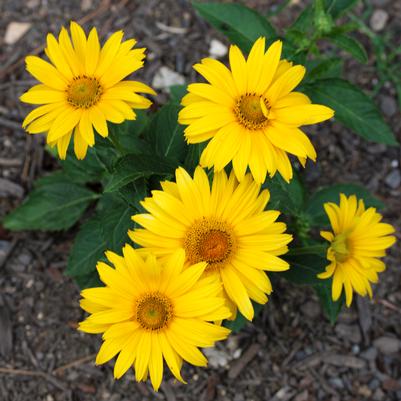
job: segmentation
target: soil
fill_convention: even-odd
[[[401,400],[401,248],[394,245],[386,259],[387,267],[375,289],[373,301],[360,298],[340,314],[338,321],[333,327],[324,316],[315,295],[309,290],[280,281],[275,284],[273,295],[260,316],[240,333],[231,335],[229,340],[208,351],[209,368],[200,370],[186,365],[182,371],[188,385],[177,383],[167,375],[160,391],[155,394],[148,383],[136,383],[132,373],[117,382],[113,379],[112,364],[100,367],[94,366],[94,358],[100,344],[100,337],[77,332],[76,325],[84,316],[78,305],[79,291],[76,284],[62,274],[77,227],[63,233],[9,232],[0,227],[0,401],[74,401],[83,400],[131,401],[135,400],[268,401],[355,401],[363,400],[384,401]],[[39,136],[27,136],[20,124],[29,109],[17,99],[34,82],[24,69],[23,58],[28,54],[40,53],[46,32],[56,32],[71,19],[99,27],[101,37],[123,28],[126,36],[137,38],[139,43],[148,48],[148,61],[139,78],[150,84],[160,66],[166,66],[193,82],[196,77],[191,65],[208,55],[211,39],[227,42],[196,15],[186,0],[147,1],[73,0],[3,0],[0,5],[0,218],[12,210],[30,190],[34,179],[55,168],[55,163],[43,150],[43,139]],[[395,225],[400,240],[401,216],[400,149],[366,142],[334,121],[308,130],[319,155],[318,164],[308,164],[305,174],[307,184],[312,188],[335,182],[360,182],[386,203],[385,219]],[[380,35],[393,41],[395,47],[400,45],[401,1],[371,0],[357,9],[360,15],[381,9],[389,18]],[[369,52],[369,62],[364,66],[347,59],[346,76],[370,92],[379,78],[374,67],[376,58],[368,38],[361,36]],[[401,142],[401,114],[391,82],[386,82],[375,99]],[[30,24],[29,32],[12,45],[4,42],[6,30],[10,22],[25,22]],[[273,20],[279,27],[288,24],[302,7],[303,1],[294,1]],[[265,13],[281,2],[254,0],[245,3]],[[157,100],[162,103],[167,97],[162,93]]]

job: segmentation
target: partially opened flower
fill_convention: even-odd
[[[179,115],[179,123],[186,125],[185,136],[188,142],[193,144],[210,140],[201,156],[201,165],[205,167],[214,167],[215,171],[220,171],[231,161],[238,180],[243,180],[248,166],[255,180],[259,183],[264,183],[267,172],[271,177],[278,171],[287,182],[292,178],[292,168],[287,153],[297,156],[304,166],[307,158],[316,159],[316,152],[308,137],[300,130],[299,126],[318,123],[333,117],[333,110],[325,106],[313,104],[306,95],[293,91],[301,81],[305,73],[305,68],[281,59],[282,41],[275,41],[265,53],[265,38],[259,38],[253,46],[246,61],[238,46],[230,46],[229,56],[231,71],[218,61],[207,57],[193,67],[210,83],[195,83],[188,86],[189,93],[182,100],[183,108]]]
[[[332,203],[326,203],[324,207],[329,218],[333,232],[321,231],[322,237],[331,242],[327,252],[327,258],[330,262],[325,271],[317,276],[323,280],[333,276],[332,291],[332,297],[334,301],[338,300],[344,287],[347,307],[351,305],[353,297],[353,291],[362,296],[368,295],[372,297],[371,283],[376,283],[378,279],[378,273],[385,270],[385,264],[379,258],[385,256],[385,250],[395,244],[394,228],[389,224],[381,222],[382,216],[372,207],[366,209],[363,200],[358,201],[355,195],[348,197],[341,193],[339,205]]]
[[[228,329],[209,322],[226,318],[230,313],[225,304],[224,298],[220,297],[220,284],[208,278],[201,278],[207,263],[199,263],[184,269],[185,256],[183,251],[174,252],[163,264],[152,255],[141,255],[127,244],[123,249],[123,257],[109,251],[105,254],[114,268],[103,262],[98,263],[97,268],[100,278],[106,287],[84,289],[82,293],[81,307],[90,313],[89,317],[79,325],[79,329],[88,333],[103,333],[103,342],[96,359],[96,364],[103,364],[118,355],[114,368],[114,378],[119,378],[134,366],[136,381],[146,380],[149,374],[154,389],[158,390],[163,376],[163,360],[177,379],[185,383],[180,373],[182,362],[186,361],[196,366],[206,366],[207,360],[197,347],[212,347],[216,341],[225,339],[230,334]]]
[[[283,271],[289,268],[289,264],[277,256],[287,253],[287,245],[292,239],[291,235],[285,234],[286,224],[276,221],[280,213],[272,210],[264,210],[269,200],[269,193],[266,189],[260,192],[261,186],[255,182],[248,173],[239,184],[232,172],[228,178],[224,171],[215,174],[211,189],[207,175],[201,167],[197,167],[193,178],[182,168],[176,169],[176,182],[162,182],[162,191],[152,191],[152,197],[146,198],[141,204],[150,213],[133,216],[133,220],[145,228],[128,232],[131,239],[145,248],[144,251],[153,253],[161,259],[173,254],[177,249],[185,250],[187,265],[207,261],[205,276],[213,278],[217,282],[222,282],[225,294],[234,316],[238,308],[247,319],[252,320],[254,311],[251,299],[261,304],[266,303],[272,290],[271,282],[264,271]]]
[[[120,124],[125,120],[134,120],[136,115],[133,109],[149,108],[151,102],[136,92],[156,94],[151,88],[140,82],[123,80],[129,75],[143,66],[144,48],[133,49],[136,43],[134,39],[123,41],[123,32],[119,31],[111,35],[101,49],[96,28],[92,29],[87,38],[83,29],[76,22],[72,22],[70,27],[72,42],[66,29],[62,28],[57,40],[52,34],[48,34],[45,52],[51,63],[35,56],[27,56],[26,61],[26,69],[41,83],[33,87],[21,96],[22,102],[41,105],[28,114],[22,124],[30,134],[47,132],[47,143],[51,146],[57,145],[59,157],[65,159],[68,146],[73,136],[75,153],[78,159],[83,159],[86,155],[88,146],[95,145],[95,132],[104,137],[108,136],[107,121]]]

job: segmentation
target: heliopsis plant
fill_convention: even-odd
[[[237,179],[241,181],[244,177],[248,166],[255,180],[259,183],[264,183],[267,172],[271,177],[278,171],[285,180],[289,181],[293,174],[288,154],[296,155],[303,166],[307,158],[316,161],[316,151],[307,136],[300,130],[300,126],[317,123],[331,118],[335,111],[324,105],[312,104],[310,99],[304,94],[294,90],[305,76],[305,68],[285,60],[280,60],[282,52],[282,41],[276,41],[265,51],[266,38],[260,37],[254,44],[246,61],[238,46],[232,45],[229,50],[230,70],[217,60],[206,58],[193,67],[210,83],[195,83],[188,86],[189,93],[182,99],[183,108],[179,114],[179,122],[188,126],[184,132],[188,143],[199,143],[211,139],[202,153],[200,160],[201,165],[220,171],[231,161]]]
[[[90,333],[103,333],[103,343],[96,358],[96,364],[103,364],[118,355],[114,367],[114,377],[118,379],[124,375],[130,368],[134,366],[136,381],[144,381],[149,375],[154,389],[158,391],[163,375],[163,360],[178,381],[185,382],[180,373],[183,360],[197,366],[206,366],[207,360],[198,347],[211,347],[217,341],[226,339],[230,331],[226,328],[210,322],[229,317],[230,312],[221,296],[221,283],[203,276],[204,271],[207,266],[204,261],[184,268],[185,254],[183,250],[177,250],[162,262],[157,260],[153,254],[140,253],[127,244],[123,249],[123,256],[110,252],[105,253],[109,262],[113,267],[103,262],[97,263],[97,270],[104,286],[82,290],[81,307],[91,315],[78,326],[80,330]]]
[[[239,184],[233,172],[228,177],[224,171],[215,174],[210,186],[206,172],[200,167],[196,167],[193,179],[182,167],[176,171],[176,182],[161,182],[162,190],[152,191],[152,197],[144,199],[141,206],[150,213],[134,215],[133,220],[145,228],[130,231],[129,235],[132,240],[143,247],[143,252],[151,252],[162,259],[166,258],[178,250],[185,251],[187,265],[203,262],[208,263],[204,274],[222,285],[222,293],[226,297],[234,318],[238,309],[249,320],[253,320],[254,312],[251,299],[260,304],[265,304],[272,289],[271,283],[264,271],[283,271],[289,268],[289,264],[278,256],[287,253],[287,245],[292,239],[291,235],[285,233],[286,224],[276,221],[280,213],[274,210],[265,210],[270,197],[268,189],[260,192],[260,187],[248,173]]]
[[[326,268],[325,272],[318,275],[322,280],[333,276],[332,295],[334,301],[338,300],[344,287],[346,298],[346,304],[350,307],[353,297],[353,291],[362,296],[369,295],[372,299],[372,292],[371,283],[378,283],[378,273],[385,271],[385,264],[379,258],[386,256],[386,250],[395,243],[394,228],[389,224],[381,222],[382,216],[372,207],[366,209],[362,198],[358,201],[355,194],[347,198],[344,194],[340,194],[340,204],[327,203],[323,206],[330,220],[332,231],[321,231],[321,236],[331,243],[326,254],[330,263]]]
[[[61,168],[38,179],[26,200],[2,221],[6,230],[77,230],[66,271],[82,289],[81,307],[88,314],[79,325],[79,331],[102,335],[103,342],[96,359],[98,365],[114,360],[114,377],[119,378],[132,368],[138,381],[150,380],[155,391],[161,386],[165,364],[177,380],[184,382],[186,363],[204,367],[208,362],[200,349],[213,346],[254,319],[270,297],[281,297],[273,291],[278,278],[313,287],[329,320],[334,323],[344,303],[350,307],[355,294],[373,297],[379,271],[384,272],[386,251],[395,243],[395,228],[381,220],[384,204],[359,185],[345,183],[316,188],[305,184],[302,175],[308,158],[318,163],[325,155],[317,153],[303,126],[325,122],[326,132],[319,132],[322,123],[315,127],[315,133],[334,141],[329,119],[343,124],[367,140],[392,145],[399,145],[371,97],[341,76],[342,54],[329,54],[319,41],[330,41],[363,62],[367,59],[363,47],[348,33],[351,25],[340,25],[337,18],[345,12],[341,5],[316,0],[279,36],[266,18],[241,4],[192,2],[196,11],[226,36],[230,44],[227,59],[219,61],[205,56],[193,66],[200,75],[195,83],[170,87],[170,100],[147,111],[155,92],[146,84],[132,80],[131,74],[144,66],[145,48],[137,48],[135,39],[123,39],[123,31],[114,32],[101,47],[96,27],[87,30],[72,21],[69,32],[63,27],[57,38],[49,32],[45,50],[48,61],[36,56],[26,57],[26,69],[40,82],[21,96],[23,102],[37,105],[21,123],[29,134],[44,133],[50,155],[58,154]],[[352,157],[345,148],[344,158]]]
[[[26,70],[40,82],[21,96],[21,101],[39,106],[29,113],[22,124],[30,134],[47,133],[47,143],[52,147],[57,145],[59,157],[65,160],[68,147],[73,136],[75,156],[79,159],[86,157],[87,149],[95,145],[95,132],[103,137],[109,136],[107,122],[121,123],[125,120],[135,120],[136,115],[133,109],[147,109],[151,104],[150,100],[137,93],[156,94],[150,87],[140,82],[124,79],[129,75],[143,66],[145,48],[133,49],[137,41],[133,39],[123,41],[123,31],[113,33],[101,48],[97,31],[94,27],[87,37],[82,27],[72,21],[70,27],[71,37],[63,26],[57,40],[53,34],[48,33],[45,51],[50,63],[36,56],[26,56]]]

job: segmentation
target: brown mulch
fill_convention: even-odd
[[[176,382],[167,375],[159,393],[154,393],[148,383],[136,384],[132,372],[117,382],[112,377],[112,363],[97,368],[93,362],[101,338],[77,332],[76,325],[84,316],[78,305],[79,291],[75,284],[62,275],[76,228],[64,233],[8,232],[0,227],[0,401],[71,401],[86,400],[129,401],[133,400],[236,401],[341,401],[362,400],[385,401],[401,400],[401,249],[394,246],[387,259],[388,268],[375,288],[375,300],[360,299],[341,314],[335,326],[331,326],[323,314],[317,299],[311,290],[280,281],[274,283],[274,293],[256,322],[207,352],[210,368],[200,370],[186,365],[183,372],[188,381],[186,386]],[[24,55],[40,54],[46,32],[56,32],[71,19],[99,27],[102,37],[117,29],[124,29],[127,37],[137,37],[139,44],[148,47],[148,61],[139,78],[150,84],[160,66],[166,66],[193,82],[196,77],[191,65],[208,54],[210,40],[214,38],[226,43],[223,38],[195,15],[186,0],[147,1],[75,0],[3,0],[0,4],[0,218],[18,205],[32,186],[33,180],[56,165],[44,150],[41,136],[27,136],[19,125],[29,108],[17,101],[20,94],[32,85],[32,79],[24,70]],[[401,215],[401,149],[366,142],[335,122],[308,130],[320,156],[317,164],[308,164],[305,176],[307,185],[312,188],[337,182],[362,183],[387,204],[385,219],[395,225],[400,239]],[[375,99],[401,142],[401,115],[391,83],[386,83]],[[377,77],[371,45],[366,41],[370,62],[363,66],[351,61],[347,62],[347,76],[370,91]],[[382,8],[391,16],[382,34],[395,39],[401,31],[401,7],[398,1],[372,0],[374,9]],[[14,44],[6,45],[3,40],[8,24],[15,21],[31,23],[29,31]],[[274,20],[281,26],[287,24],[301,7],[297,0]],[[266,1],[252,0],[246,3],[267,12]],[[167,98],[162,92],[157,101],[162,102]]]

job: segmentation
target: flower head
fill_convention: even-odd
[[[47,132],[47,143],[51,146],[57,145],[59,157],[65,159],[68,146],[73,136],[74,140],[74,150],[78,159],[83,159],[86,155],[88,146],[93,146],[95,142],[95,131],[104,138],[108,136],[107,121],[120,124],[125,120],[133,120],[137,117],[133,109],[149,108],[151,102],[136,92],[156,94],[151,88],[140,82],[123,80],[129,75],[143,66],[145,48],[133,49],[136,42],[133,38],[122,42],[123,32],[119,31],[111,35],[101,49],[96,28],[92,29],[87,38],[83,29],[76,22],[72,22],[70,27],[72,42],[66,29],[62,28],[57,40],[52,34],[48,34],[45,52],[51,63],[35,56],[26,56],[26,69],[41,83],[33,87],[21,96],[22,102],[41,105],[28,114],[23,123],[23,127],[31,134]]]
[[[385,256],[385,250],[394,244],[395,236],[389,234],[394,233],[394,229],[390,224],[382,223],[382,216],[372,207],[366,209],[363,200],[358,201],[355,195],[348,197],[341,193],[339,205],[332,203],[326,203],[324,207],[329,218],[333,232],[321,231],[321,236],[330,242],[326,257],[330,262],[325,271],[317,276],[323,280],[333,276],[332,297],[335,302],[339,298],[344,286],[347,306],[351,306],[354,291],[362,296],[368,295],[372,297],[371,283],[375,283],[379,280],[377,274],[385,269],[385,265],[379,258]]]
[[[286,224],[276,221],[280,213],[272,210],[264,211],[269,199],[269,193],[266,189],[260,192],[260,185],[255,182],[248,173],[239,184],[232,172],[228,178],[224,170],[215,174],[211,188],[207,175],[201,167],[197,167],[193,179],[182,167],[176,170],[176,182],[162,182],[162,191],[152,191],[152,197],[147,198],[141,203],[149,213],[136,215],[132,219],[144,228],[128,232],[131,240],[144,247],[143,251],[150,252],[163,259],[178,249],[185,250],[187,265],[202,262],[208,262],[204,274],[223,284],[224,292],[234,317],[237,309],[248,319],[252,320],[254,313],[251,299],[261,304],[267,303],[267,296],[272,290],[271,284],[264,271],[283,271],[289,268],[288,263],[278,257],[287,252],[287,245],[292,239],[291,235],[285,234]]]
[[[136,381],[146,380],[148,373],[155,391],[159,388],[163,375],[163,358],[175,377],[185,383],[180,373],[182,362],[186,361],[196,366],[206,366],[207,360],[197,347],[212,347],[216,341],[225,339],[230,331],[225,328],[208,322],[226,318],[231,314],[225,305],[225,299],[219,296],[220,284],[209,278],[201,278],[207,263],[199,263],[183,269],[185,258],[184,251],[178,251],[171,254],[164,263],[157,261],[153,255],[140,254],[127,244],[123,249],[123,257],[109,251],[105,254],[114,268],[103,262],[98,263],[97,268],[100,278],[106,287],[84,289],[82,293],[81,307],[91,315],[79,325],[79,329],[88,333],[103,333],[103,342],[96,359],[96,364],[103,364],[118,354],[114,368],[115,379],[123,376],[130,367],[134,366]]]
[[[271,177],[278,171],[287,182],[292,178],[292,169],[287,153],[297,156],[304,166],[307,158],[316,159],[315,149],[305,134],[298,128],[303,125],[314,124],[333,117],[333,110],[325,106],[313,104],[307,96],[299,92],[292,92],[305,75],[305,68],[300,65],[294,66],[286,60],[280,60],[283,42],[275,41],[265,53],[265,38],[259,38],[253,46],[247,61],[237,46],[230,46],[229,56],[231,71],[217,60],[206,58],[193,67],[210,83],[196,83],[188,86],[189,93],[182,100],[183,108],[179,115],[179,123],[186,125],[185,134],[188,143],[199,143],[211,139],[201,156],[201,166],[214,167],[215,171],[221,171],[231,160],[237,178],[240,182],[244,178],[248,165],[255,180],[259,183],[264,183],[267,172]]]

